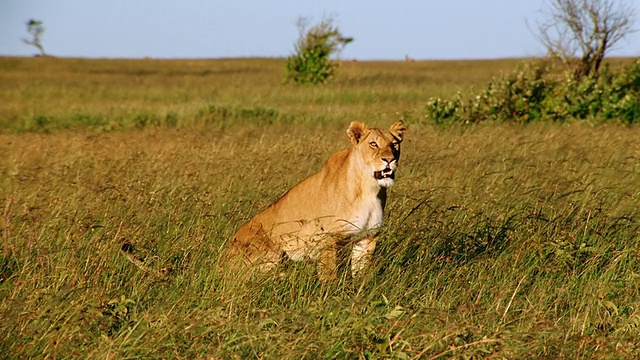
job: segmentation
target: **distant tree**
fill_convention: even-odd
[[[560,60],[572,69],[574,78],[578,80],[590,76],[597,77],[606,52],[622,39],[634,31],[632,27],[635,16],[633,8],[620,1],[610,0],[548,0],[550,20],[538,25],[538,40],[546,49],[549,55]]]
[[[343,36],[334,22],[333,18],[323,18],[320,23],[312,27],[307,32],[308,19],[302,18],[298,19],[297,24],[299,32],[299,38],[295,45],[295,53],[287,58],[285,80],[292,81],[297,84],[309,83],[313,84],[324,83],[334,75],[337,64],[331,60],[332,56],[338,53],[349,43],[353,41],[352,38]]]
[[[23,42],[29,45],[35,46],[40,52],[40,56],[46,56],[46,53],[42,45],[40,37],[44,32],[44,28],[41,21],[31,19],[26,23],[28,32],[31,36],[31,39],[24,38]]]

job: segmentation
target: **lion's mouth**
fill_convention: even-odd
[[[374,174],[375,179],[379,180],[388,178],[393,179],[394,179],[395,175],[395,173],[392,169],[388,168],[385,169],[380,171],[375,171]]]

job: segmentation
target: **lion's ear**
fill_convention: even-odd
[[[353,121],[352,123],[351,121],[349,128],[347,129],[347,133],[350,139],[354,145],[357,145],[365,134],[368,129],[366,125],[365,124],[361,122]]]
[[[398,120],[392,124],[390,128],[390,131],[395,138],[399,141],[401,142],[403,139],[404,132],[408,129],[403,121],[404,120]]]

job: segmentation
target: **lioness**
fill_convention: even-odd
[[[406,127],[402,120],[398,120],[388,129],[369,128],[361,122],[351,122],[347,133],[353,145],[350,149],[340,151],[329,158],[319,172],[300,182],[274,203],[256,215],[239,229],[228,245],[225,258],[241,258],[244,264],[255,266],[262,270],[269,270],[276,265],[284,254],[294,261],[309,259],[318,261],[318,273],[321,280],[326,281],[336,279],[336,260],[338,248],[353,242],[351,258],[351,269],[354,277],[366,267],[376,246],[376,238],[383,224],[383,211],[386,203],[387,187],[393,186],[400,153],[400,147]]]

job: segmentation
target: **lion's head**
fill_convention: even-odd
[[[392,124],[389,130],[374,128],[370,129],[364,124],[360,122],[351,122],[347,132],[366,169],[365,171],[373,177],[381,187],[388,187],[394,184],[395,174],[400,155],[400,147],[406,127],[401,119]]]

